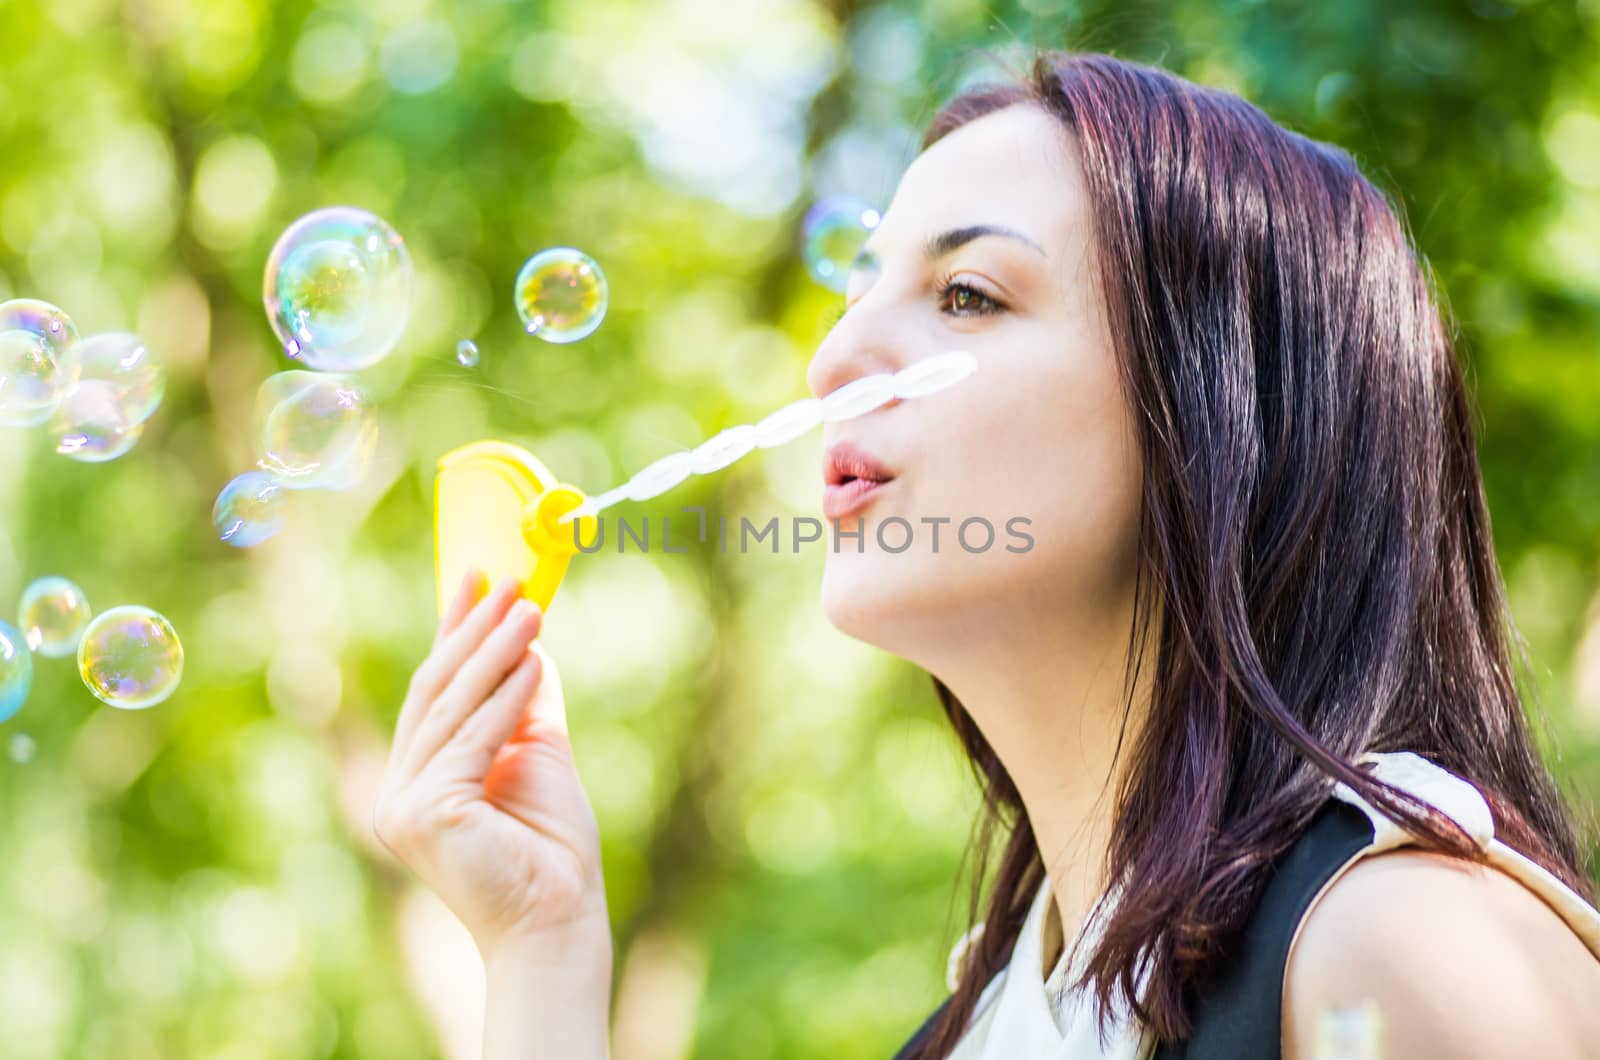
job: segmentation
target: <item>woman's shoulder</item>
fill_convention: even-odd
[[[1389,825],[1346,789],[1339,797],[1370,812],[1376,829],[1372,845],[1329,881],[1298,925],[1283,976],[1283,1057],[1314,1057],[1327,1013],[1362,1010],[1376,1014],[1385,1055],[1594,1057],[1600,1041],[1600,914],[1536,865],[1493,838],[1493,822],[1466,782],[1412,755],[1378,756],[1381,773],[1450,813],[1489,852],[1491,864],[1483,865],[1413,848],[1382,826]]]
[[[1600,962],[1562,917],[1523,884],[1497,869],[1425,851],[1401,849],[1362,859],[1339,878],[1307,916],[1286,970],[1283,1003],[1283,1057],[1313,1057],[1323,1014],[1374,1004],[1387,1056],[1486,1056],[1594,1057],[1600,1045]]]

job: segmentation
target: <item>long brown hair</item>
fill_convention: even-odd
[[[1511,618],[1493,548],[1465,381],[1430,272],[1393,205],[1344,151],[1284,129],[1249,102],[1148,66],[1099,54],[1044,51],[1015,82],[977,87],[946,105],[929,125],[923,147],[980,116],[1014,104],[1041,106],[1078,142],[1114,347],[1141,445],[1143,494],[1126,706],[1142,665],[1152,665],[1148,717],[1134,735],[1118,792],[1106,876],[1126,883],[1077,982],[1093,989],[1104,1023],[1119,1000],[1164,1041],[1188,1036],[1194,999],[1248,920],[1272,867],[1341,780],[1412,833],[1423,848],[1482,862],[1484,856],[1451,820],[1351,764],[1365,751],[1413,751],[1476,784],[1491,805],[1498,836],[1592,900],[1569,810],[1535,749],[1512,664],[1530,665]],[[1006,770],[960,702],[936,679],[936,691],[984,789],[970,906],[975,923],[995,834],[1007,835],[976,941],[968,948],[952,1001],[913,1056],[943,1058],[960,1038],[984,986],[1006,964],[1044,869],[1026,811]]]

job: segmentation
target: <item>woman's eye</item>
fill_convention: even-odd
[[[979,316],[1001,311],[1004,307],[993,298],[970,284],[945,280],[939,284],[939,300],[941,307],[958,316]],[[830,315],[828,326],[830,330],[840,322],[850,307],[848,303],[837,307]]]
[[[951,311],[959,316],[975,316],[994,312],[1001,308],[997,302],[981,291],[968,284],[956,282],[947,282],[942,285],[940,295],[941,305],[948,305]]]

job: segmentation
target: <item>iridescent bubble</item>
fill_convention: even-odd
[[[93,613],[85,594],[77,585],[64,577],[50,576],[35,580],[22,592],[18,623],[30,650],[49,657],[63,657],[73,653]]]
[[[862,199],[852,196],[830,196],[820,200],[808,211],[803,224],[803,256],[807,269],[816,281],[829,289],[842,293],[846,288],[849,269],[869,236],[881,220],[880,212]]]
[[[56,306],[34,299],[13,299],[0,304],[0,426],[35,426],[48,420],[59,402],[65,387],[65,375],[62,364],[65,354],[77,341],[77,331],[70,318]]]
[[[340,206],[318,210],[297,220],[279,237],[269,256],[264,277],[264,302],[269,320],[287,355],[315,370],[350,371],[370,366],[389,354],[403,333],[409,311],[412,265],[402,237],[386,221],[360,208]]]
[[[103,380],[88,379],[71,386],[52,415],[48,429],[55,442],[56,452],[84,463],[99,463],[116,459],[130,451],[143,433],[143,423],[128,420],[124,414],[124,407],[115,384]]]
[[[13,762],[24,765],[33,759],[35,750],[35,742],[27,733],[13,733],[8,744],[8,753]]]
[[[480,362],[480,351],[474,342],[468,339],[462,339],[458,344],[456,350],[456,358],[463,367],[476,367]]]
[[[536,254],[524,263],[515,281],[514,300],[527,332],[549,342],[568,343],[586,338],[597,329],[605,316],[608,304],[608,285],[599,265],[589,256],[572,247],[554,247]]]
[[[213,520],[222,541],[237,548],[254,547],[276,535],[283,527],[285,520],[284,510],[287,494],[275,479],[260,470],[238,475],[220,491],[213,508]]]
[[[107,610],[91,621],[78,646],[79,673],[86,687],[101,701],[121,709],[145,709],[165,701],[177,688],[182,676],[184,657],[181,643],[170,621],[151,609],[136,605],[124,605]]]
[[[375,409],[361,388],[348,376],[289,370],[269,377],[259,389],[256,407],[260,468],[289,489],[342,489],[355,485],[365,474],[377,449],[378,425]]]
[[[8,720],[18,712],[26,701],[31,690],[33,666],[32,657],[22,633],[8,623],[0,620],[0,723]]]
[[[109,387],[116,405],[129,424],[140,424],[149,419],[161,404],[165,390],[165,375],[160,361],[140,336],[127,332],[111,332],[88,336],[70,348],[65,357],[66,382],[69,387],[91,381],[100,381]]]

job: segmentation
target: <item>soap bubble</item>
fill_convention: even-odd
[[[100,380],[110,388],[115,404],[128,424],[139,424],[150,418],[160,405],[165,391],[165,379],[161,363],[141,337],[130,332],[108,332],[87,337],[71,347],[64,358],[67,387]]]
[[[63,311],[48,303],[33,299],[13,299],[0,304],[0,426],[35,426],[48,420],[61,398],[65,381],[62,359],[78,338],[75,326]]]
[[[85,631],[78,647],[79,672],[86,687],[101,701],[122,709],[144,709],[161,703],[175,691],[181,679],[184,659],[181,643],[169,620],[145,606],[125,605],[109,609],[95,618]]]
[[[138,442],[145,421],[158,409],[164,395],[165,382],[161,364],[138,334],[114,332],[87,337],[70,348],[62,361],[65,380],[63,396],[50,421],[49,432],[56,441],[56,452],[84,462],[104,462],[124,455]]]
[[[527,260],[515,280],[515,304],[528,333],[553,343],[571,343],[587,337],[597,329],[605,316],[608,304],[608,285],[599,265],[589,256],[573,247],[555,247],[540,252]]]
[[[807,212],[803,225],[803,256],[807,269],[816,281],[829,289],[842,293],[846,288],[849,270],[861,248],[881,220],[879,211],[863,200],[853,196],[830,196],[820,200]]]
[[[51,416],[48,430],[56,442],[56,452],[84,463],[99,463],[117,459],[132,449],[143,433],[143,422],[131,422],[125,417],[115,385],[105,381],[92,379],[73,384]]]
[[[412,266],[402,237],[387,222],[367,211],[353,207],[330,207],[302,216],[280,235],[269,256],[264,277],[264,302],[269,320],[287,355],[316,370],[351,371],[372,365],[390,353],[403,333],[409,310]]]
[[[289,489],[342,489],[355,485],[365,474],[376,451],[378,428],[376,412],[365,393],[348,376],[289,370],[269,377],[259,388],[256,407],[260,468]]]
[[[468,339],[462,339],[458,344],[456,350],[456,358],[463,367],[476,367],[480,361],[480,354],[479,349],[474,342]]]
[[[77,585],[64,577],[50,576],[35,580],[24,590],[19,608],[19,624],[30,650],[49,657],[69,656],[76,650],[79,640],[93,613],[85,594]]]
[[[1375,1001],[1369,999],[1357,1004],[1326,1007],[1318,1015],[1316,1057],[1322,1060],[1379,1060],[1382,1054],[1383,1026],[1382,1012]]]
[[[28,734],[19,732],[12,735],[9,741],[8,750],[10,758],[18,764],[25,764],[31,761],[34,756],[35,748],[35,742]]]
[[[249,548],[260,544],[277,534],[284,525],[284,505],[288,495],[275,479],[262,471],[250,471],[237,476],[220,491],[213,509],[213,520],[222,541],[237,548]]]
[[[0,722],[8,720],[18,712],[26,701],[31,690],[33,665],[31,653],[21,632],[6,622],[0,620]]]

